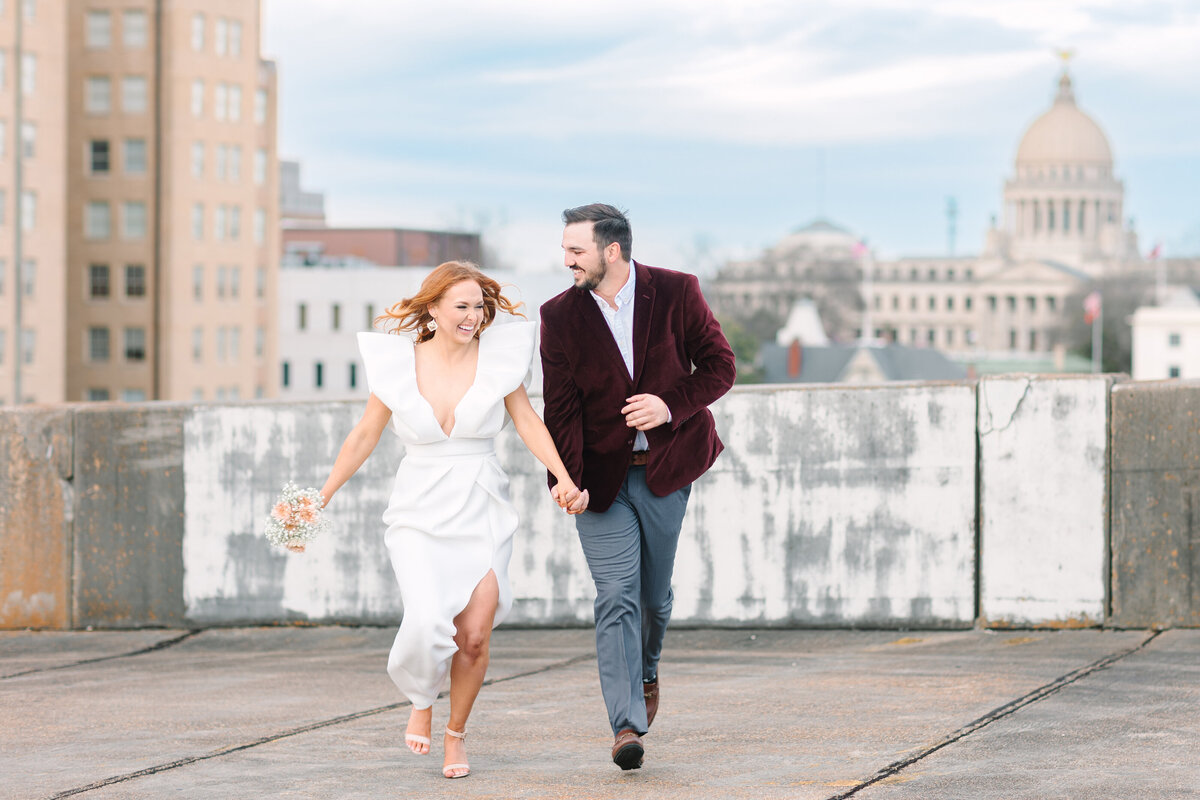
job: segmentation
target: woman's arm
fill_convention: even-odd
[[[516,431],[532,454],[544,465],[557,480],[557,484],[552,490],[555,500],[570,513],[580,513],[587,508],[587,491],[581,492],[575,484],[563,462],[545,425],[532,406],[524,387],[520,386],[505,398],[505,407],[513,421]]]
[[[329,476],[321,490],[326,507],[334,495],[365,461],[375,448],[391,416],[391,410],[372,393],[362,416],[347,436],[338,454]]]

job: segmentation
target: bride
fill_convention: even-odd
[[[406,447],[384,517],[386,546],[402,593],[403,619],[389,656],[388,674],[413,704],[404,742],[416,754],[429,754],[433,704],[449,676],[450,714],[444,737],[444,777],[457,778],[469,774],[464,743],[466,722],[487,670],[491,630],[509,613],[513,599],[506,572],[519,519],[508,495],[508,481],[494,451],[494,439],[505,423],[506,411],[527,448],[557,479],[551,495],[570,514],[584,510],[589,497],[572,482],[541,419],[531,405],[525,389],[535,351],[536,323],[515,319],[516,310],[498,284],[469,263],[446,262],[426,277],[416,295],[394,305],[379,319],[390,326],[389,333],[358,333],[370,394],[363,416],[345,439],[321,493],[327,503],[371,454],[388,422]]]

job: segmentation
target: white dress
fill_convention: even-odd
[[[494,439],[507,421],[503,398],[530,380],[536,335],[536,322],[498,321],[481,332],[476,377],[456,408],[450,436],[445,435],[428,403],[417,389],[413,339],[404,334],[358,333],[369,390],[392,411],[391,426],[407,450],[398,468],[391,498],[383,519],[386,526],[385,540],[403,600],[403,620],[389,655],[388,674],[416,708],[430,707],[445,684],[455,650],[453,619],[465,608],[477,584],[493,569],[499,585],[499,601],[494,624],[500,624],[512,606],[507,570],[519,517],[509,498],[508,479],[495,454]]]

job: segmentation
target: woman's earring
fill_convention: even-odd
[[[430,331],[437,331],[438,327],[436,320],[431,318],[427,325],[427,329]]]

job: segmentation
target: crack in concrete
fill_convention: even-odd
[[[110,777],[87,785],[66,790],[53,795],[47,800],[56,800],[76,795],[207,760],[218,758],[266,744],[310,732],[369,717],[410,706],[411,702],[407,700],[318,721],[286,730],[248,742],[224,747],[204,754],[189,756],[129,773]],[[484,680],[483,687],[542,674],[596,658],[594,653],[586,653],[563,661],[504,677]],[[448,695],[447,690],[438,695],[440,700]]]
[[[987,394],[986,386],[986,382],[981,383],[981,394],[988,416],[989,430],[979,430],[980,437],[995,433],[1000,433],[1011,427],[1014,422],[1021,407],[1029,395],[1032,388],[1032,379],[1026,377],[1025,382],[1025,388],[1021,396],[1018,400],[1008,420],[1002,427],[996,428],[993,422],[993,417]]]
[[[1086,666],[1066,674],[1016,699],[993,710],[953,732],[936,743],[909,757],[892,763],[876,772],[873,776],[845,792],[832,796],[827,800],[846,800],[866,788],[900,772],[909,766],[989,725],[1014,713],[1022,708],[1056,693],[1071,684],[1095,672],[1105,668],[1147,647],[1164,630],[1154,630],[1138,645],[1102,658]]]
[[[35,668],[0,676],[0,680],[4,680],[34,674],[65,669],[102,662],[141,655],[169,648],[203,632],[204,629],[192,629],[176,637],[161,641],[151,646],[128,652],[92,658],[59,665]]]

